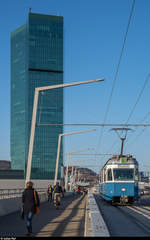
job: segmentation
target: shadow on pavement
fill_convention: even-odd
[[[53,221],[56,218],[60,216],[71,203],[77,199],[80,199],[74,207],[75,208],[69,208],[72,210],[70,214],[65,219],[65,221],[61,222],[60,222],[56,220],[57,223],[59,223],[58,227],[51,233],[51,236],[61,236],[67,223],[71,221],[71,220],[77,213],[80,204],[83,198],[83,196],[79,195],[74,196],[70,195],[61,199],[61,204],[59,209],[57,211],[56,209],[52,202],[51,203],[47,202],[41,204],[40,209],[40,214],[33,217],[33,236],[39,233],[42,228]],[[19,211],[2,217],[0,217],[0,236],[2,237],[7,236],[12,237],[25,236],[26,232],[26,225],[25,220],[20,219],[20,213]],[[85,218],[81,219],[81,223],[79,229],[79,235],[81,231],[83,228],[84,230],[84,219]],[[55,225],[55,220],[54,223]]]

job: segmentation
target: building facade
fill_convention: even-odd
[[[42,14],[29,13],[28,18],[26,23],[12,32],[11,35],[11,135],[10,133],[11,139],[11,163],[12,169],[18,169],[22,170],[26,173],[30,135],[34,95],[35,88],[38,87],[59,84],[63,83],[63,16],[44,15]],[[39,93],[39,97],[35,133],[33,152],[32,159],[31,179],[54,179],[56,160],[58,139],[58,135],[63,132],[63,126],[48,126],[47,124],[63,124],[63,88],[59,89],[50,90]],[[58,175],[58,179],[60,178],[61,166],[63,162],[63,157],[61,153],[60,155]],[[61,152],[63,148],[63,143],[62,141]]]

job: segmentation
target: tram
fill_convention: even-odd
[[[139,195],[138,194],[138,163],[136,159],[131,156],[133,155],[114,155],[104,164],[100,172],[99,187],[99,193],[101,197],[107,201],[112,203],[113,204],[120,204],[122,205],[127,204],[131,204],[138,200]]]

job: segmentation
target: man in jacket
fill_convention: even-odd
[[[30,181],[26,183],[26,188],[23,193],[22,196],[22,200],[24,207],[24,213],[26,216],[26,225],[28,233],[27,231],[26,235],[28,235],[29,236],[32,231],[32,219],[35,212],[36,206],[39,206],[40,204],[39,197],[37,191],[35,191],[33,187],[33,183]]]

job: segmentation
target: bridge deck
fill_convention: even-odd
[[[75,196],[70,195],[64,197],[66,198],[61,199],[61,205],[57,211],[52,203],[48,203],[48,202],[41,204],[40,209],[40,214],[34,216],[33,221],[33,234],[30,236],[42,237],[65,236],[84,236],[85,215],[86,207],[86,197],[82,196]],[[26,228],[25,221],[20,218],[19,212],[15,212],[6,216],[0,217],[0,236],[14,237],[21,236],[25,236],[26,232]]]

